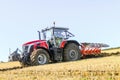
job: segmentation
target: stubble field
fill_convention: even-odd
[[[118,51],[120,51],[120,48],[116,53],[116,50],[112,49],[114,50],[109,51],[109,53],[107,51],[109,50],[104,50],[103,53],[107,53],[110,54],[110,56],[102,57],[93,58],[83,59],[76,61],[70,62],[66,62],[51,64],[36,66],[34,66],[22,68],[19,62],[18,62],[0,63],[0,80],[120,80],[120,55]],[[117,55],[112,55],[115,54]]]

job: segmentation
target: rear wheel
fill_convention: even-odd
[[[40,49],[33,51],[31,55],[30,54],[31,65],[41,65],[49,63],[49,56],[47,51],[43,49]]]
[[[79,60],[81,56],[80,50],[78,45],[74,44],[75,43],[71,43],[69,44],[65,47],[63,57],[64,57],[64,61],[72,61]]]

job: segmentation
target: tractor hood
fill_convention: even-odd
[[[32,44],[37,43],[45,42],[45,40],[33,40],[35,41],[31,41],[23,44],[23,46]]]

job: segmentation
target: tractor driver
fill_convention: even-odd
[[[65,32],[63,31],[59,31],[55,32],[55,42],[57,47],[59,47],[61,42],[63,41],[65,36]]]

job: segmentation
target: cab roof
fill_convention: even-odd
[[[47,31],[53,29],[55,29],[66,30],[66,31],[70,29],[69,28],[59,27],[52,27],[48,28],[42,29],[42,32]]]

